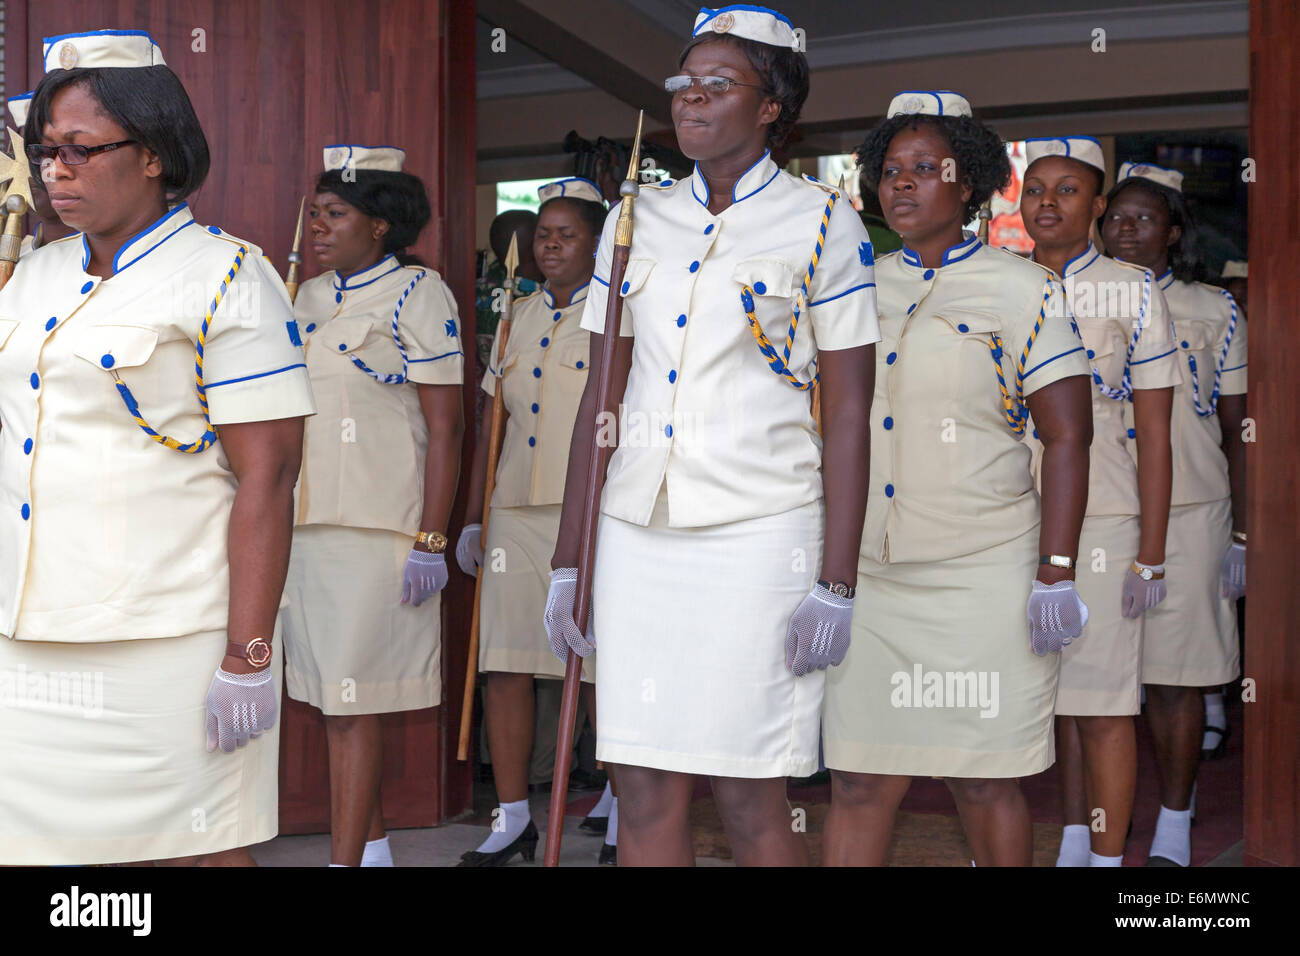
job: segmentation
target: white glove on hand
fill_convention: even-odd
[[[278,706],[270,667],[250,674],[231,674],[218,667],[209,688],[206,700],[206,750],[211,753],[218,745],[223,752],[230,753],[274,726],[278,713]]]
[[[1246,587],[1246,549],[1244,545],[1233,542],[1224,558],[1221,569],[1221,595],[1234,602],[1245,595]]]
[[[566,663],[569,649],[584,658],[595,651],[595,639],[588,622],[588,631],[585,637],[577,626],[574,617],[575,612],[577,568],[554,569],[550,575],[550,584],[544,618],[544,626],[554,654],[562,663]]]
[[[1073,581],[1067,580],[1049,586],[1034,579],[1027,607],[1027,616],[1030,627],[1031,648],[1036,655],[1043,656],[1049,652],[1058,652],[1081,633],[1089,618],[1087,607],[1078,595]]]
[[[815,588],[799,605],[790,621],[785,642],[785,662],[795,676],[802,676],[813,670],[838,665],[843,661],[850,643],[853,599],[835,595],[821,588]]]
[[[419,607],[421,603],[442,589],[448,583],[448,572],[443,555],[413,549],[408,556],[404,571],[402,594],[400,603]]]
[[[474,523],[465,526],[458,539],[455,551],[457,562],[462,571],[469,576],[476,576],[477,568],[483,564],[483,554],[481,538],[482,532],[482,523]]]
[[[1167,597],[1167,589],[1164,579],[1154,579],[1146,582],[1131,566],[1127,570],[1123,584],[1121,606],[1122,615],[1130,619],[1140,617],[1144,611],[1155,607]],[[1164,565],[1149,566],[1134,562],[1141,567],[1148,567],[1155,572],[1164,572]]]

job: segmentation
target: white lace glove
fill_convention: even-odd
[[[457,542],[455,552],[458,565],[465,574],[471,577],[477,575],[477,568],[483,564],[483,554],[481,537],[482,533],[482,523],[474,523],[465,526],[460,535]]]
[[[1131,618],[1141,617],[1144,611],[1155,607],[1167,597],[1167,589],[1164,579],[1145,580],[1130,566],[1127,570],[1123,584],[1121,610],[1124,617]],[[1149,568],[1157,573],[1164,572],[1164,565],[1148,566],[1135,561],[1134,564],[1141,568]]]
[[[562,663],[567,663],[567,656],[570,649],[584,658],[594,652],[596,643],[589,624],[585,638],[575,623],[577,568],[554,569],[550,575],[550,583],[544,617],[544,626],[554,654]]]
[[[448,572],[443,555],[413,549],[408,556],[404,571],[401,603],[417,606],[443,588],[448,583]]]
[[[1087,608],[1075,589],[1074,581],[1066,580],[1050,586],[1034,579],[1027,607],[1027,616],[1030,627],[1031,648],[1036,655],[1043,656],[1050,652],[1058,652],[1080,635],[1089,618]]]
[[[270,667],[250,674],[231,674],[218,667],[209,688],[206,700],[206,748],[209,753],[219,746],[223,752],[230,753],[274,726],[278,713],[278,706]]]
[[[1221,595],[1234,602],[1239,598],[1244,596],[1246,591],[1246,549],[1244,545],[1233,542],[1224,558],[1221,569]]]
[[[795,676],[802,676],[814,669],[822,669],[841,664],[850,644],[853,599],[833,594],[816,586],[797,608],[790,621],[785,642],[786,663]]]

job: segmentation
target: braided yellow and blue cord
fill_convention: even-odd
[[[1045,288],[1039,315],[1017,363],[1014,399],[1009,391],[1005,379],[1001,362],[1003,351],[1001,339],[996,332],[991,332],[990,349],[1003,404],[1004,416],[1009,426],[1017,436],[1023,436],[1029,414],[1028,408],[1024,401],[1023,382],[1028,356],[1045,320],[1055,280],[1049,278]]]
[[[791,352],[802,310],[807,300],[809,288],[825,243],[831,212],[838,196],[837,192],[831,195],[824,210],[814,251],[795,302],[783,349],[783,355],[779,354],[764,332],[756,316],[752,287],[742,284],[741,301],[749,323],[750,330],[760,351],[765,356],[772,371],[783,377],[797,390],[809,390],[819,381],[819,372],[814,374],[810,381],[801,382],[788,367]]]
[[[162,435],[150,426],[141,413],[134,397],[115,369],[110,369],[117,388],[128,411],[140,427],[150,438],[167,447],[183,453],[196,454],[205,451],[215,443],[218,437],[210,420],[203,374],[203,363],[207,332],[212,318],[242,265],[247,249],[241,245],[230,269],[224,278],[205,314],[197,340],[195,354],[195,385],[205,424],[205,431],[199,440],[189,443],[182,443],[171,437]]]

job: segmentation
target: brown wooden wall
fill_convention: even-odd
[[[473,342],[475,2],[469,0],[60,0],[56,3],[6,0],[7,97],[34,87],[42,72],[42,37],[105,28],[149,30],[189,93],[213,152],[212,173],[191,204],[196,218],[261,246],[283,273],[300,199],[321,169],[323,145],[337,142],[399,145],[407,151],[406,170],[422,178],[429,191],[435,219],[413,251],[444,274],[455,293],[469,342]],[[385,719],[384,805],[389,826],[430,825],[469,809],[471,790],[469,767],[454,762],[456,736],[472,584],[455,569],[443,599],[444,706]],[[281,731],[281,832],[328,831],[329,810],[327,764],[322,720],[314,709],[286,700]],[[466,348],[466,381],[478,381],[474,348]],[[205,51],[196,51],[195,29],[205,30]],[[318,271],[305,252],[306,278]],[[472,439],[467,432],[464,455],[469,460]],[[463,500],[452,519],[459,528]]]
[[[1245,705],[1245,857],[1248,863],[1300,866],[1300,623],[1297,548],[1300,544],[1297,475],[1300,470],[1300,393],[1295,380],[1300,363],[1300,270],[1300,28],[1300,6],[1292,0],[1251,0],[1250,47],[1250,156],[1256,163],[1257,181],[1249,187],[1250,312],[1248,413],[1257,423],[1256,441],[1249,446],[1248,583],[1245,676],[1256,681],[1256,703]]]

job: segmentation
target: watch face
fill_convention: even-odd
[[[266,664],[271,659],[271,649],[265,640],[258,638],[249,642],[246,648],[245,654],[248,661],[255,666],[261,666]]]
[[[1144,568],[1139,571],[1139,576],[1145,581],[1151,581],[1155,573],[1149,568]]]

